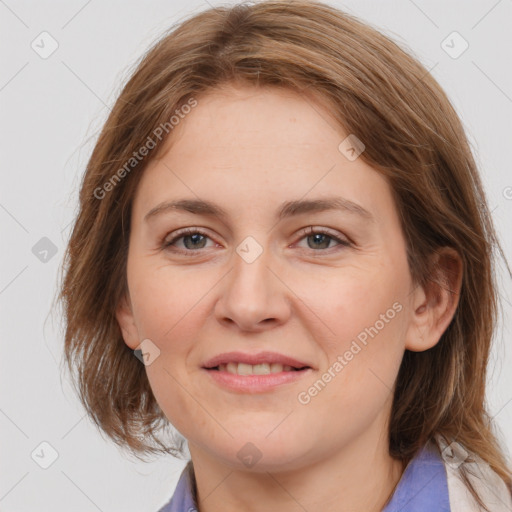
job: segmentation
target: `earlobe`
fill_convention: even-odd
[[[133,351],[138,347],[140,343],[139,341],[138,330],[135,324],[132,308],[128,297],[123,296],[116,309],[116,317],[123,336],[124,341]]]
[[[433,255],[432,276],[424,286],[419,286],[413,293],[411,320],[407,334],[405,348],[412,351],[422,351],[430,349],[438,343],[442,335],[446,331],[454,316],[458,305],[462,281],[463,265],[459,254],[453,248],[445,247],[440,249]]]

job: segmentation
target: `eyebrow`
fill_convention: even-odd
[[[296,200],[284,202],[276,215],[276,219],[280,220],[294,216],[307,213],[315,213],[333,210],[337,210],[357,215],[369,221],[374,222],[374,216],[367,210],[360,205],[347,199],[340,197],[329,197],[325,198],[312,200]],[[224,221],[228,216],[228,212],[218,205],[210,201],[195,199],[178,199],[171,201],[166,201],[157,205],[153,208],[145,215],[144,220],[147,221],[156,216],[171,211],[184,211],[199,215],[212,216],[217,216]]]

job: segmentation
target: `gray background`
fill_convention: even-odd
[[[1,132],[0,141],[1,170],[0,209],[1,241],[0,309],[0,339],[2,344],[0,402],[0,511],[65,511],[71,503],[73,511],[155,511],[170,497],[185,462],[168,457],[147,464],[129,458],[99,433],[86,417],[67,380],[60,377],[59,365],[62,355],[62,332],[58,315],[50,313],[63,252],[77,205],[77,193],[82,173],[95,140],[109,110],[137,60],[171,23],[218,2],[172,0],[143,2],[106,0],[26,1],[0,0],[1,71],[0,76]],[[443,86],[463,120],[482,173],[496,225],[508,258],[511,254],[512,175],[509,153],[512,141],[511,0],[459,1],[373,1],[329,2],[362,18],[402,44],[421,60]],[[512,411],[511,282],[502,271],[503,314],[490,362],[488,402],[507,452],[512,450]],[[59,455],[47,470],[30,458],[33,451],[40,454],[40,463],[50,462],[51,450],[39,445],[46,440]],[[46,30],[59,45],[55,53],[43,59],[30,45],[39,45],[39,52],[51,49],[51,38],[39,35]],[[470,46],[460,55],[464,41],[450,34],[456,30]]]

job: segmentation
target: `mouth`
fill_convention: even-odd
[[[284,372],[299,372],[312,368],[308,366],[297,367],[280,363],[263,363],[254,365],[234,361],[225,363],[206,369],[221,372],[226,372],[230,374],[243,376],[258,375],[265,375],[276,374]]]
[[[282,386],[290,385],[303,379],[314,371],[313,367],[292,357],[273,352],[262,352],[254,354],[239,352],[231,352],[218,355],[205,363],[202,367],[213,383],[230,392],[251,394],[258,393],[273,392]]]

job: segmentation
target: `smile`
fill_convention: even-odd
[[[265,363],[252,365],[245,363],[230,362],[226,364],[221,364],[214,368],[213,369],[218,371],[241,375],[265,375],[293,371],[299,371],[308,367],[300,368],[296,368],[289,365],[284,365],[280,363]]]
[[[312,373],[313,369],[309,367],[295,368],[278,363],[270,364],[266,364],[250,365],[242,363],[226,363],[213,368],[202,368],[208,375],[211,382],[222,389],[237,393],[250,394],[262,393],[275,391],[281,386],[288,384],[292,384],[297,381]],[[258,371],[263,372],[267,373],[258,373]]]

